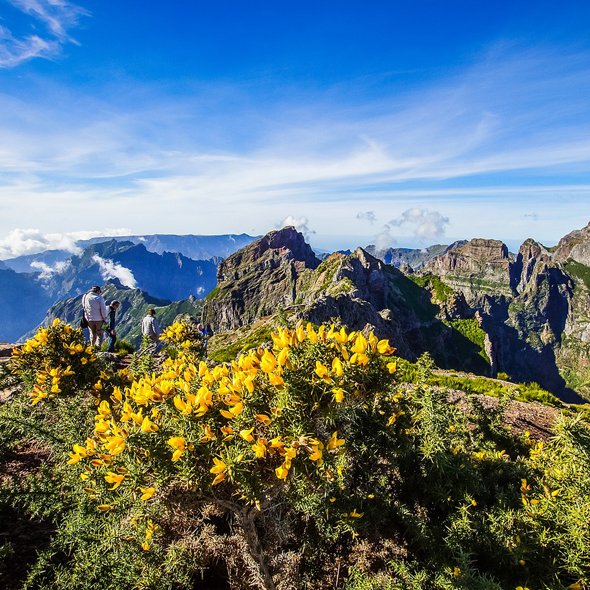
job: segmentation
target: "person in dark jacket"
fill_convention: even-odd
[[[110,340],[110,344],[107,352],[115,353],[116,332],[115,328],[116,320],[116,312],[120,306],[120,302],[114,299],[110,304],[108,310],[109,313],[107,333],[108,333]]]

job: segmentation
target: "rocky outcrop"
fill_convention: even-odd
[[[298,284],[307,281],[306,277],[320,265],[320,261],[315,255],[300,233],[290,226],[277,231],[271,232],[259,240],[230,256],[219,265],[217,276],[217,286],[206,300],[203,311],[203,321],[212,325],[216,331],[233,330],[258,318],[272,314],[296,303],[298,296]]]
[[[582,229],[573,231],[562,238],[559,242],[553,256],[553,261],[562,263],[570,259],[584,265],[590,267],[590,223]]]
[[[466,243],[455,244],[450,247],[442,254],[427,262],[423,268],[423,273],[430,273],[440,277],[453,288],[461,291],[469,303],[475,303],[484,295],[491,295],[495,297],[511,295],[510,272],[511,259],[506,245],[497,240],[481,239],[473,239]]]

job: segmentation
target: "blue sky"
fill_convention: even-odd
[[[401,2],[265,1],[174,2],[31,0],[0,0],[0,258],[66,242],[72,236],[110,233],[263,233],[291,221],[305,231],[314,245],[328,249],[377,242],[382,245],[424,245],[473,237],[497,237],[515,247],[529,235],[550,244],[590,219],[590,2]]]

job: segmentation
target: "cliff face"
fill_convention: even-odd
[[[315,255],[300,233],[293,228],[285,228],[279,231],[271,232],[259,240],[228,257],[219,265],[217,275],[217,286],[205,303],[203,314],[203,321],[212,325],[219,331],[233,330],[260,317],[270,315],[295,303],[298,296],[298,285],[306,280],[307,275],[320,265],[320,261]]]
[[[557,262],[563,263],[570,260],[586,266],[590,267],[590,222],[587,226],[579,230],[576,230],[565,236],[560,240],[556,249],[553,255],[553,259]]]
[[[425,264],[423,271],[439,276],[450,286],[462,292],[468,301],[475,303],[484,295],[488,294],[494,297],[511,296],[510,277],[510,268],[511,260],[506,245],[497,240],[479,239],[473,239],[468,242],[450,246],[444,253],[432,259]]]

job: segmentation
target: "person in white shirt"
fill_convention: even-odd
[[[103,333],[102,326],[107,321],[108,313],[105,301],[101,294],[101,288],[98,286],[93,286],[91,290],[82,297],[82,302],[84,317],[86,318],[90,332],[90,344],[98,348],[102,345]]]

